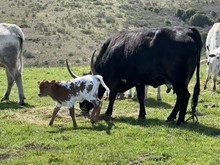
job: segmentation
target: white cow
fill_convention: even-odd
[[[5,67],[6,71],[7,81],[7,88],[4,96],[1,100],[1,101],[8,100],[12,87],[14,83],[15,82],[17,86],[19,95],[19,100],[20,98],[19,104],[23,106],[25,97],[24,96],[22,78],[22,67],[23,69],[22,54],[24,37],[24,33],[22,32],[21,28],[14,24],[0,23],[0,65]]]
[[[159,103],[162,99],[160,87],[160,85],[157,89],[157,100]],[[148,87],[146,84],[145,89],[145,100],[147,100]],[[132,89],[129,89],[128,92],[128,98],[132,98]],[[135,87],[134,96],[135,98],[137,96],[137,92]]]
[[[206,80],[204,88],[205,89],[207,88],[207,84],[210,78],[211,71],[212,72],[214,73],[213,82],[214,82],[213,89],[215,92],[216,88],[216,84],[217,76],[220,70],[219,69],[219,61],[220,63],[219,54],[219,49],[218,49],[220,46],[220,23],[215,23],[209,31],[206,40],[206,53],[207,63],[208,65],[206,71],[207,75],[206,76]]]
[[[210,79],[210,74],[213,72],[214,73],[213,82],[214,83],[213,88],[214,92],[216,89],[216,83],[218,74],[220,71],[220,47],[216,48],[218,49],[215,49],[211,52],[210,53],[207,60],[207,66],[208,64],[206,71],[206,80],[204,88],[205,89],[207,88],[207,84]]]
[[[206,55],[207,59],[210,53],[211,52],[215,49],[219,47],[220,47],[220,23],[215,23],[209,31],[207,35],[206,42]]]
[[[162,99],[160,85],[157,89],[157,100],[159,103]],[[166,84],[167,88],[166,92],[169,93],[172,88],[173,90],[173,86],[170,84]],[[145,85],[145,100],[147,100],[148,96],[147,98],[148,89],[148,85]],[[132,96],[132,91],[130,88],[128,92],[128,97],[131,98]],[[137,95],[136,89],[135,87],[134,96],[135,98]]]

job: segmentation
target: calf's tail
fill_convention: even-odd
[[[106,84],[104,82],[102,76],[98,75],[95,76],[99,79],[99,80],[103,87],[106,89],[107,93],[107,97],[109,98],[109,95],[110,91]]]

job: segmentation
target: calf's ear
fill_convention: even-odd
[[[41,81],[36,82],[39,84],[37,85],[40,85]]]
[[[57,81],[53,80],[49,83],[53,84]]]

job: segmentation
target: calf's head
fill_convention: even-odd
[[[54,80],[50,82],[48,80],[44,80],[42,81],[38,81],[39,88],[40,90],[38,95],[39,97],[48,96],[50,94],[52,85],[56,84],[55,83],[55,80]]]

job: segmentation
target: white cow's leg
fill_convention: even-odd
[[[132,98],[132,89],[129,89],[128,92],[128,98]]]
[[[160,86],[158,86],[157,91],[157,100],[159,103],[162,99],[161,95],[161,91]]]
[[[10,73],[7,68],[6,66],[6,70],[7,82],[7,88],[5,92],[4,96],[1,100],[1,101],[8,100],[9,100],[9,96],[13,85],[14,83],[14,78],[13,78],[11,73]]]
[[[137,93],[136,86],[134,92],[134,97],[137,97]]]
[[[213,91],[216,91],[216,87],[217,75],[218,74],[216,70],[214,74],[213,81],[214,85],[213,86]]]
[[[211,68],[210,70],[209,65],[206,70],[206,81],[205,82],[204,89],[208,88],[207,87],[208,82],[210,78],[210,72]]]
[[[148,96],[148,85],[145,85],[145,100],[147,100]]]
[[[23,85],[21,72],[16,69],[16,73],[14,79],[16,83],[18,90],[19,97],[20,101],[19,103],[20,105],[24,105],[25,104],[24,101],[25,98],[23,90]]]

